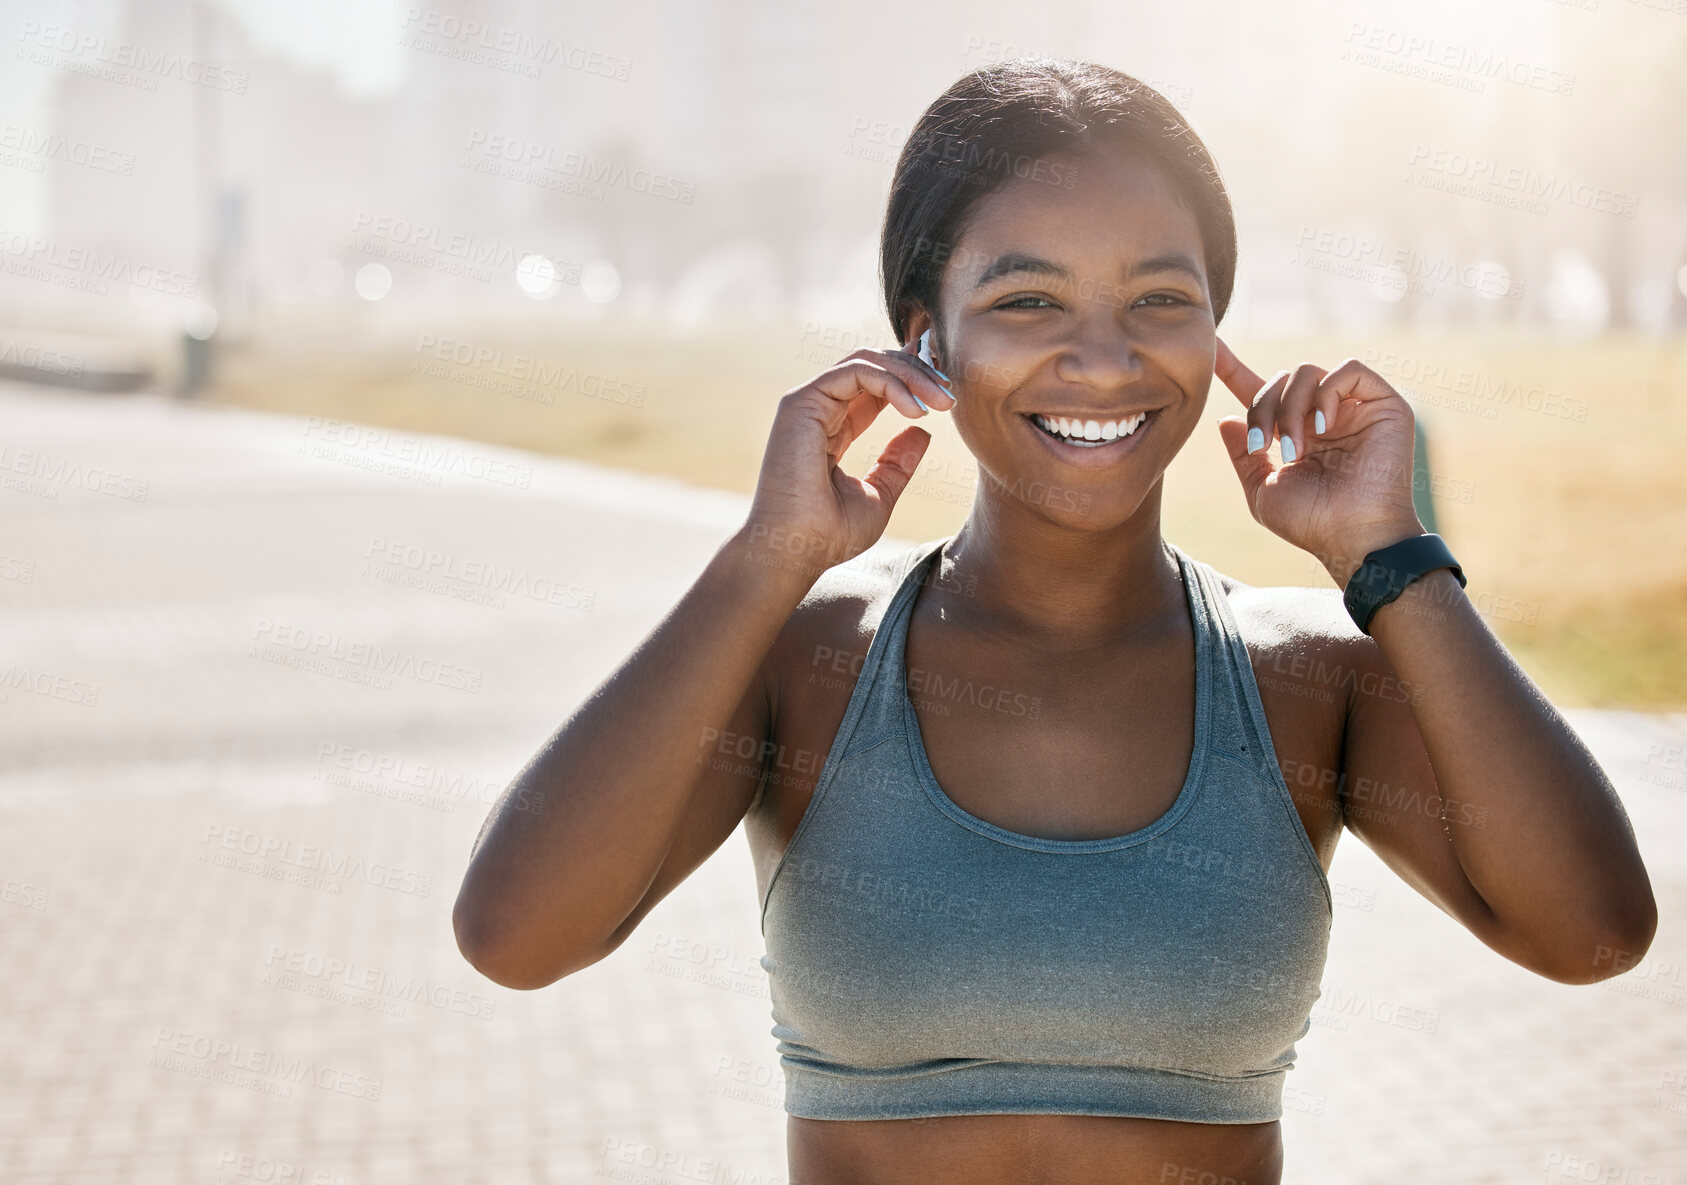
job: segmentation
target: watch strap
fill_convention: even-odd
[[[1437,533],[1423,533],[1369,553],[1349,580],[1344,593],[1344,604],[1358,628],[1369,637],[1369,623],[1378,609],[1401,595],[1410,583],[1431,571],[1443,567],[1451,568],[1461,587],[1466,587],[1466,578],[1443,538]]]

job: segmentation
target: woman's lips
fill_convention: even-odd
[[[1137,443],[1155,425],[1158,409],[1146,409],[1144,421],[1130,434],[1116,437],[1113,441],[1070,443],[1049,433],[1035,423],[1029,414],[1022,414],[1018,417],[1055,457],[1068,464],[1083,468],[1102,468],[1121,461],[1136,449]]]

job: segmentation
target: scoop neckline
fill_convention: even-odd
[[[987,838],[1016,847],[1051,853],[1079,854],[1123,849],[1149,841],[1175,825],[1195,802],[1203,775],[1210,736],[1213,670],[1211,624],[1206,615],[1205,592],[1191,558],[1173,543],[1166,542],[1178,561],[1195,638],[1196,698],[1194,737],[1186,777],[1174,801],[1162,816],[1138,829],[1120,835],[1080,840],[1067,840],[1029,835],[999,826],[969,812],[949,797],[935,777],[909,690],[906,662],[906,640],[919,590],[931,565],[954,536],[943,537],[909,572],[911,590],[897,620],[886,659],[898,683],[908,748],[919,779],[932,803],[953,821]]]

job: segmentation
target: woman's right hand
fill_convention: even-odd
[[[933,410],[948,411],[956,403],[946,384],[920,359],[912,341],[900,350],[861,349],[780,399],[743,536],[759,552],[766,551],[781,566],[815,579],[827,568],[846,561],[870,548],[882,536],[893,508],[930,443],[928,431],[910,425],[891,440],[862,479],[847,475],[837,464],[847,449],[873,422],[888,403],[913,420],[927,415],[915,395]]]

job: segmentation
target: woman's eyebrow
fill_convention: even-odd
[[[1139,261],[1126,272],[1127,276],[1135,276],[1170,271],[1183,272],[1198,283],[1206,278],[1191,256],[1180,252],[1173,252]]]
[[[1037,275],[1068,282],[1072,280],[1072,274],[1059,264],[1039,257],[1020,252],[1009,252],[998,257],[986,267],[975,284],[976,290],[1005,275],[1023,273]],[[1126,277],[1174,271],[1183,273],[1199,284],[1204,278],[1203,272],[1190,256],[1181,252],[1172,252],[1138,261],[1126,271]]]
[[[1022,253],[1010,252],[1000,256],[986,267],[975,284],[975,288],[981,288],[1000,276],[1017,273],[1029,273],[1069,281],[1073,278],[1066,269],[1048,260]]]

